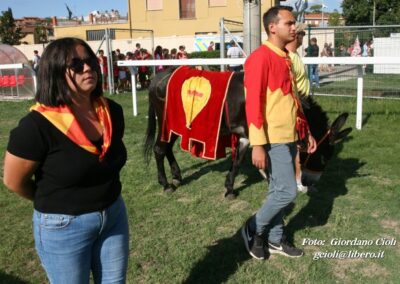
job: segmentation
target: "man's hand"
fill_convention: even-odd
[[[266,169],[268,163],[267,159],[267,155],[265,149],[263,145],[257,145],[252,147],[252,161],[253,165],[259,169]]]
[[[317,148],[317,144],[314,138],[311,134],[312,133],[309,133],[308,138],[308,142],[307,153],[311,154],[315,152]]]

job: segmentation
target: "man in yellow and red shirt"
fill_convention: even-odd
[[[297,257],[304,255],[302,251],[282,241],[283,227],[283,209],[295,199],[297,190],[294,167],[294,162],[297,150],[296,145],[298,138],[296,127],[296,120],[299,115],[299,104],[295,96],[293,86],[294,78],[291,72],[291,61],[285,48],[286,44],[294,40],[296,33],[295,25],[296,21],[289,7],[277,6],[268,10],[263,16],[263,23],[269,39],[252,53],[247,59],[244,66],[245,76],[244,82],[246,93],[246,111],[250,143],[252,147],[252,162],[257,168],[262,169],[268,168],[270,181],[267,199],[257,213],[248,219],[242,229],[242,233],[246,247],[252,257],[259,259],[267,259],[267,251],[272,254],[276,253],[291,257]],[[309,132],[307,136],[308,146],[308,152],[315,152],[317,143]],[[268,251],[264,247],[264,241],[266,237],[268,242]]]

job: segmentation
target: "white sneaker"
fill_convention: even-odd
[[[302,193],[306,193],[308,192],[308,188],[307,186],[303,186],[301,183],[297,183],[297,191]]]

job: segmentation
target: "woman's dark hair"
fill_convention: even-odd
[[[38,87],[35,98],[37,102],[41,103],[47,106],[72,105],[72,94],[66,80],[66,71],[68,65],[72,59],[74,47],[80,45],[84,47],[89,57],[98,60],[94,52],[86,42],[80,39],[68,37],[59,39],[58,39],[50,43],[43,52],[39,65],[38,80]],[[92,97],[98,97],[103,94],[102,87],[100,66],[97,64],[93,71],[97,73],[98,82],[92,93]]]
[[[270,33],[269,28],[269,24],[272,23],[276,23],[279,21],[279,17],[278,15],[281,10],[285,10],[291,12],[292,12],[293,8],[289,6],[275,6],[266,11],[263,15],[263,25],[266,32],[268,34]]]
[[[155,50],[154,53],[154,55],[159,55],[161,57],[163,54],[162,50],[163,52],[163,50],[161,46],[159,45],[158,45]]]

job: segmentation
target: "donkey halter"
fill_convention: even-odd
[[[326,132],[322,138],[318,141],[317,146],[317,150],[318,148],[322,143],[327,138],[331,132],[331,128],[328,128]],[[304,166],[306,166],[309,160],[309,159],[315,152],[313,154],[309,153],[308,152],[307,157],[304,163]]]

